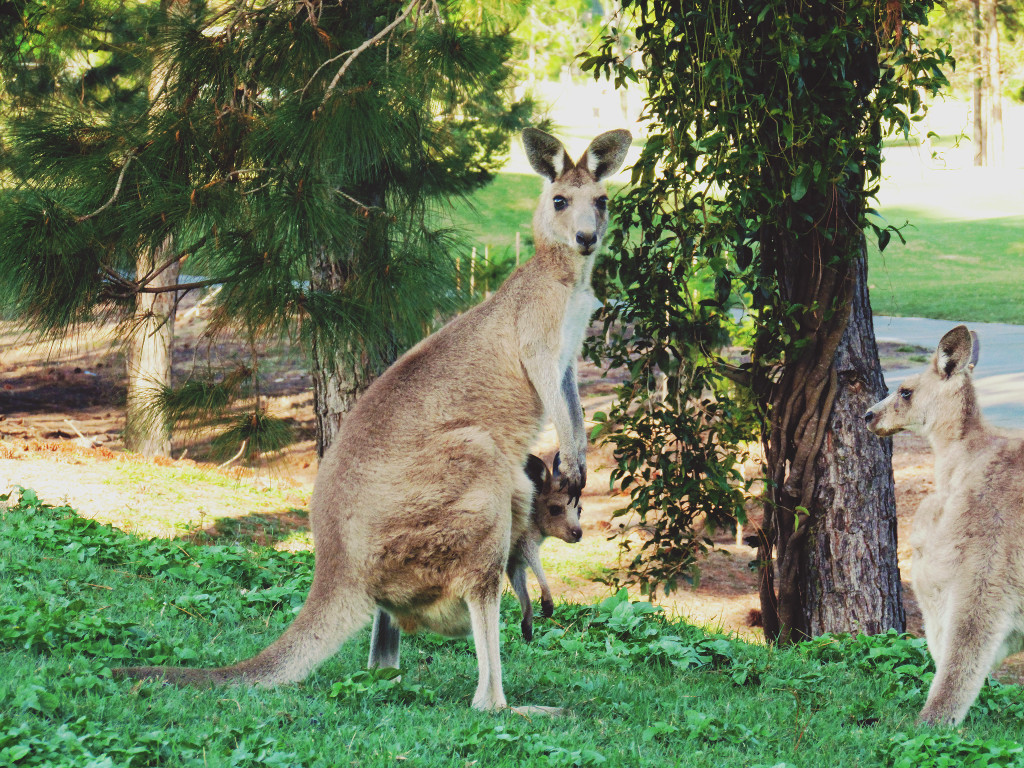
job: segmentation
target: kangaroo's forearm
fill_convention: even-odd
[[[564,371],[558,371],[556,355],[537,355],[523,361],[528,375],[540,399],[546,414],[551,420],[557,433],[564,460],[585,452],[586,444],[586,436],[575,373],[575,364],[571,365]]]

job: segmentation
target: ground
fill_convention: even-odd
[[[174,448],[175,459],[147,460],[122,450],[118,431],[123,427],[124,363],[107,333],[93,332],[59,348],[35,345],[0,324],[0,490],[18,485],[34,489],[45,501],[69,503],[83,514],[143,535],[179,536],[200,540],[230,536],[290,548],[310,547],[305,512],[316,468],[310,383],[301,360],[277,351],[261,386],[269,411],[292,421],[299,440],[281,456],[244,468],[235,463],[197,462],[188,456],[209,457],[209,443],[201,434]],[[608,595],[610,587],[593,579],[612,575],[617,557],[616,543],[608,540],[612,514],[624,501],[608,490],[612,462],[609,448],[593,447],[588,458],[589,479],[583,502],[583,544],[545,543],[544,558],[556,597],[589,601]],[[756,552],[730,533],[716,536],[719,549],[703,563],[699,587],[680,591],[658,601],[697,622],[756,637],[761,631],[750,624],[758,609],[755,577],[749,566]],[[908,541],[910,519],[919,500],[931,487],[932,457],[925,441],[908,434],[896,437],[894,462],[900,542]],[[185,371],[199,355],[223,367],[249,354],[229,341],[205,339],[202,309],[180,311],[176,329],[175,371]],[[608,405],[613,385],[589,364],[581,370],[581,390],[588,415]],[[920,359],[921,349],[882,345],[883,366]],[[921,633],[920,615],[908,586],[905,590],[909,632]],[[550,429],[538,441],[537,452],[549,459],[557,444]],[[909,547],[904,543],[899,550],[901,572],[909,576]]]

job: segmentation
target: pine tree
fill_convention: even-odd
[[[34,4],[22,3],[19,21],[2,30],[5,72],[35,73],[46,49],[63,54],[30,105],[9,115],[4,166],[11,180],[0,196],[0,271],[5,309],[36,331],[59,333],[99,315],[121,319],[126,334],[139,325],[137,300],[218,285],[211,330],[233,329],[252,339],[285,338],[300,342],[311,355],[324,448],[352,392],[462,300],[452,271],[454,234],[443,226],[446,201],[486,183],[503,160],[507,138],[530,114],[529,102],[509,103],[511,39],[507,20],[489,21],[481,3],[416,0],[401,4],[385,0],[343,4],[264,2],[166,4],[134,28],[144,33],[118,44],[157,79],[131,79],[131,108],[77,97],[77,90],[59,85],[93,40],[113,49],[118,28],[108,5],[98,0],[61,5],[77,29],[86,15],[96,20],[85,40],[48,40],[51,21]],[[163,280],[186,260],[190,281]],[[120,76],[109,79],[112,94],[128,80]],[[117,5],[143,15],[144,4]],[[85,82],[96,67],[91,66],[78,78]],[[139,254],[153,254],[147,267]]]

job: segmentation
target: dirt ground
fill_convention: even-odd
[[[141,534],[189,536],[223,531],[224,521],[244,517],[255,539],[273,541],[283,529],[301,528],[316,466],[313,438],[312,391],[301,357],[275,350],[261,386],[272,413],[291,420],[299,440],[276,459],[248,468],[195,462],[208,454],[208,445],[197,439],[173,447],[174,460],[149,461],[125,452],[120,442],[125,394],[124,363],[108,332],[98,329],[56,347],[34,344],[0,323],[0,491],[16,485],[32,488],[46,501],[69,503],[84,514]],[[669,609],[699,622],[756,638],[761,631],[751,626],[758,604],[754,575],[749,566],[756,552],[728,534],[716,537],[721,551],[711,554],[703,565],[700,586],[658,600]],[[900,541],[907,542],[911,517],[919,499],[931,489],[932,458],[926,442],[909,434],[896,437],[894,462]],[[197,359],[204,365],[223,366],[244,362],[249,352],[230,341],[205,339],[202,310],[182,309],[176,324],[175,376],[183,375]],[[589,458],[590,476],[584,500],[584,536],[607,538],[612,513],[623,502],[608,491],[612,462],[609,448],[593,448]],[[590,365],[581,370],[581,389],[588,414],[609,404],[613,385]],[[575,580],[571,587],[553,580],[554,590],[572,599],[589,600],[609,594],[604,584]],[[897,366],[923,351],[887,345],[882,349],[883,365]],[[905,590],[909,632],[921,632],[920,615],[908,585]],[[172,489],[145,468],[156,465],[180,470]],[[557,445],[550,429],[540,437],[537,452],[550,455]],[[904,543],[899,550],[901,572],[909,575],[909,547]],[[251,513],[254,506],[267,512],[263,516]],[[178,522],[166,523],[171,513]]]

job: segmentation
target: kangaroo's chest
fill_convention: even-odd
[[[561,341],[560,370],[565,370],[572,361],[580,354],[582,343],[592,315],[601,304],[594,295],[589,284],[581,284],[574,287],[567,303],[561,329]]]

